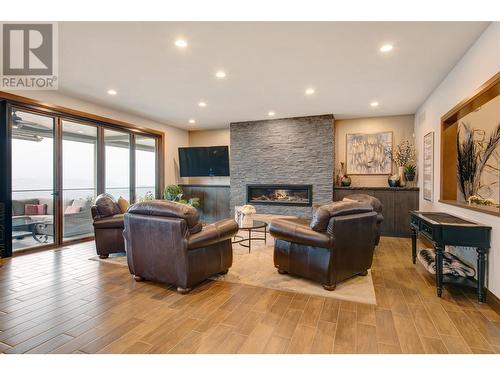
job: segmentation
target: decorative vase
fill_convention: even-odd
[[[393,175],[388,177],[388,181],[389,187],[399,187],[400,185],[400,176],[396,175]]]
[[[402,166],[398,167],[398,174],[400,178],[399,181],[399,185],[402,187],[406,186],[406,182],[405,177],[404,168],[405,167]]]
[[[346,175],[344,175],[341,179],[341,185],[345,187],[347,187],[351,185],[351,181],[352,182],[350,177]]]
[[[347,175],[346,170],[345,164],[344,162],[340,162],[341,166],[340,172],[338,177],[339,183],[342,187],[343,186],[347,187],[351,185],[351,178]]]

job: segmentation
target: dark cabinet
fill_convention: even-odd
[[[394,207],[395,217],[405,218],[405,220],[395,220],[394,226],[396,233],[400,233],[406,236],[410,236],[411,233],[409,223],[409,212],[411,211],[418,210],[419,205],[418,198],[418,191],[416,195],[414,191],[399,191],[398,194],[398,204]]]
[[[410,216],[409,212],[413,210],[418,210],[419,204],[419,188],[395,188],[373,187],[334,187],[334,201],[342,200],[346,196],[352,194],[366,194],[371,195],[379,199],[383,206],[383,212],[384,220],[381,227],[382,234],[388,236],[410,236],[409,222]]]
[[[223,185],[181,185],[182,189],[183,189],[185,198],[188,199],[196,197],[200,199],[201,206],[199,209],[201,220],[207,223],[210,223],[230,217],[230,187]]]

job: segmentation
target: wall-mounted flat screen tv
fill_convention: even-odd
[[[228,146],[214,146],[212,147],[193,147],[179,148],[180,177],[196,177],[219,176],[229,176],[229,150]]]

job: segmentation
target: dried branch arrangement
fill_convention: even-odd
[[[487,140],[484,130],[474,129],[467,123],[461,123],[457,135],[457,174],[460,190],[467,202],[472,197],[478,197],[482,198],[480,194],[480,189],[484,187],[481,183],[481,175],[487,169],[499,171],[498,166],[490,165],[489,161],[495,153],[497,148],[500,143],[500,122]]]

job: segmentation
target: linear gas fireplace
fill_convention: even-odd
[[[312,185],[247,185],[247,203],[251,204],[274,205],[301,206],[312,206]]]

